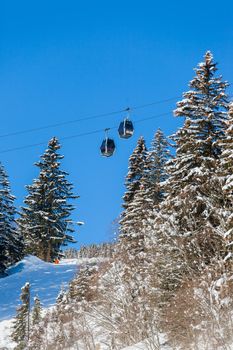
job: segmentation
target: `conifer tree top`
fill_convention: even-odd
[[[138,179],[141,175],[143,167],[143,164],[146,158],[147,148],[146,149],[145,139],[141,136],[138,140],[135,148],[132,154],[129,159],[129,171],[126,178],[126,186],[127,188],[127,183]]]
[[[223,81],[221,76],[216,76],[216,64],[213,60],[213,54],[208,50],[204,57],[204,62],[200,63],[196,69],[195,68],[196,75],[190,82],[191,89],[183,94],[183,99],[177,103],[177,107],[174,112],[175,116],[185,117],[186,121],[183,129],[185,129],[187,140],[191,140],[192,138],[209,144],[207,148],[203,145],[203,149],[212,148],[212,153],[216,156],[219,151],[213,143],[217,140],[225,137],[224,132],[226,124],[229,100],[226,93],[226,89],[228,85],[227,81]],[[172,139],[175,141],[180,138],[178,133],[183,132],[181,128]],[[209,152],[203,152],[207,154]]]
[[[192,90],[188,91],[183,94],[183,100],[178,102],[176,110],[174,112],[175,116],[182,116],[188,118],[197,118],[205,116],[206,117],[212,118],[214,113],[215,115],[217,112],[219,117],[223,119],[226,114],[226,110],[228,106],[228,97],[225,91],[229,84],[225,81],[223,81],[221,76],[215,76],[217,69],[217,63],[214,62],[213,56],[211,52],[207,51],[204,57],[204,62],[199,63],[197,68],[195,68],[196,76],[191,80],[189,84]]]
[[[61,147],[57,138],[55,136],[49,141],[48,146],[50,147],[57,150],[61,148]]]

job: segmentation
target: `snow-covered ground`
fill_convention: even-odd
[[[31,286],[31,294],[32,298],[36,295],[38,295],[44,308],[54,304],[54,303],[62,285],[66,286],[78,270],[77,259],[62,260],[58,265],[44,262],[33,256],[28,256],[11,268],[8,271],[9,276],[0,279],[0,321],[14,317],[17,305],[19,305],[20,301],[19,296],[20,298],[21,287],[27,282],[29,282]]]
[[[28,256],[11,268],[8,271],[9,276],[0,279],[0,349],[6,347],[6,349],[13,349],[14,344],[10,340],[9,338],[13,321],[12,319],[15,315],[17,306],[20,304],[20,299],[21,287],[28,281],[31,285],[31,292],[32,298],[36,295],[38,295],[44,307],[48,307],[54,304],[57,296],[62,286],[66,287],[68,283],[78,271],[78,265],[84,262],[76,259],[69,259],[63,260],[57,265],[49,263],[46,263],[33,256]]]

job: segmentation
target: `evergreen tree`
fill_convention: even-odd
[[[167,214],[167,220],[172,220],[176,226],[180,235],[196,235],[195,248],[192,244],[193,240],[189,243],[189,251],[191,255],[194,251],[202,257],[205,255],[205,262],[208,262],[211,256],[215,255],[216,251],[222,249],[221,238],[217,229],[220,223],[219,210],[222,199],[217,172],[221,150],[217,141],[225,138],[225,122],[227,118],[227,114],[228,102],[225,90],[228,84],[222,81],[221,77],[214,77],[217,69],[210,52],[206,52],[204,63],[200,63],[196,71],[196,77],[190,82],[191,90],[184,94],[184,99],[176,105],[178,105],[174,115],[186,118],[184,124],[172,138],[176,143],[177,150],[176,157],[169,162],[167,167],[167,171],[169,175],[165,188],[167,195],[166,200],[163,202],[162,209],[163,214]]]
[[[123,224],[123,229],[127,228],[127,231],[125,235],[120,235],[120,249],[123,255],[127,258],[129,265],[134,261],[139,269],[143,270],[145,255],[145,239],[144,235],[145,231],[144,227],[149,217],[151,218],[155,217],[154,209],[158,207],[164,196],[161,184],[167,177],[165,170],[165,165],[170,156],[170,153],[168,149],[168,143],[161,130],[159,129],[155,134],[150,151],[146,153],[141,174],[139,185],[135,191],[134,196],[131,201],[127,204],[127,208],[124,219],[120,222]],[[130,265],[129,268],[132,272],[132,268]]]
[[[144,168],[144,165],[147,153],[147,150],[144,138],[140,137],[138,140],[136,147],[133,152],[129,159],[129,166],[125,184],[127,190],[123,197],[124,202],[123,207],[123,208],[127,209],[127,204],[133,200],[135,192],[139,189],[140,185],[140,180],[142,176]]]
[[[123,205],[124,210],[121,216],[120,225],[120,231],[121,237],[127,235],[127,231],[132,228],[132,223],[131,219],[132,209],[131,203],[133,202],[135,195],[139,189],[141,185],[141,181],[144,171],[147,154],[147,151],[144,138],[140,137],[137,143],[137,145],[129,159],[129,168],[125,184],[126,188],[126,192],[123,197],[124,202]]]
[[[68,202],[78,197],[72,194],[73,185],[68,182],[66,178],[68,174],[60,169],[60,160],[64,157],[58,153],[60,145],[57,139],[53,137],[48,144],[48,148],[42,156],[40,161],[35,164],[40,170],[39,177],[35,179],[33,184],[26,187],[29,193],[24,202],[26,205],[22,210],[18,223],[21,231],[25,237],[27,252],[33,254],[46,261],[53,261],[59,254],[60,248],[68,242],[75,242],[73,237],[68,234],[74,232],[69,218],[74,206]]]
[[[137,294],[140,283],[143,273],[143,268],[145,256],[144,249],[144,235],[142,229],[142,223],[144,211],[141,211],[141,198],[137,195],[141,192],[143,178],[147,178],[145,174],[149,166],[147,149],[146,148],[144,138],[139,138],[136,148],[129,159],[129,170],[126,179],[125,185],[127,190],[123,198],[124,200],[122,218],[120,222],[120,230],[119,241],[116,253],[121,262],[123,277],[128,286],[127,287],[132,293],[132,295]]]
[[[38,296],[37,296],[35,297],[34,298],[34,305],[32,311],[32,324],[34,325],[40,322],[41,318],[41,308],[42,310],[40,300]]]
[[[0,164],[0,275],[4,273],[5,269],[10,265],[16,262],[22,258],[23,254],[23,242],[22,237],[17,230],[16,225],[15,218],[16,210],[14,204],[15,197],[11,193],[8,177],[2,164]]]
[[[30,284],[27,282],[21,289],[21,295],[20,297],[22,304],[17,310],[17,312],[16,321],[15,321],[12,335],[12,339],[17,343],[15,350],[24,350],[27,344],[29,339],[30,321]]]
[[[145,189],[147,198],[150,197],[153,199],[153,208],[157,207],[161,203],[164,198],[164,192],[162,184],[168,177],[165,166],[168,161],[171,157],[169,149],[169,144],[166,138],[161,129],[158,129],[155,134],[151,144],[151,147],[148,153],[148,164],[149,164],[147,172],[145,173],[145,177],[147,177],[148,186],[143,186]]]
[[[133,230],[139,232],[143,225],[143,221],[152,213],[154,208],[159,206],[164,197],[162,186],[162,182],[166,181],[167,175],[165,169],[165,165],[170,157],[170,153],[168,147],[169,145],[164,135],[160,129],[158,129],[154,136],[150,150],[144,153],[143,166],[140,170],[140,177],[137,178],[137,186],[134,187],[134,194],[128,202],[123,204],[126,208],[121,221],[121,233],[127,226],[131,231]],[[133,173],[131,167],[126,180],[131,180],[129,176]],[[131,189],[131,183],[125,185]],[[126,192],[125,199],[129,197],[128,192]],[[135,158],[131,156],[130,160],[135,159]],[[135,151],[132,155],[135,156]]]
[[[164,198],[164,193],[163,184],[168,176],[165,169],[165,165],[171,157],[170,152],[168,148],[169,145],[162,131],[158,129],[153,138],[151,148],[148,152],[144,163],[144,167],[142,176],[140,182],[140,187],[136,192],[133,201],[129,205],[129,207],[132,207],[131,214],[131,222],[138,229],[143,227],[143,222],[148,216],[153,215],[154,209],[157,209]]]
[[[91,301],[96,295],[96,285],[95,281],[97,277],[98,269],[98,267],[94,265],[95,266],[89,265],[85,265],[81,266],[80,270],[77,276],[70,282],[69,287],[68,295],[71,301],[77,303],[81,303],[85,304],[87,302]]]

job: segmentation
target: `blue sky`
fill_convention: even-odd
[[[119,140],[114,130],[111,134],[116,140],[117,151],[113,158],[106,159],[99,156],[99,147],[103,137],[103,133],[62,141],[62,152],[65,156],[62,168],[70,173],[69,179],[74,183],[76,193],[80,196],[73,216],[73,220],[83,220],[86,224],[80,229],[76,237],[80,244],[105,241],[113,238],[114,222],[121,212],[121,198],[124,192],[124,178],[127,172],[128,158],[136,144],[137,138],[141,135],[145,136],[148,146],[157,128],[162,128],[166,135],[173,133],[181,122],[171,115],[176,102],[188,88],[188,82],[194,75],[193,68],[201,61],[205,51],[210,49],[219,65],[219,71],[230,84],[233,80],[233,28],[232,21],[233,5],[231,1],[225,1],[222,7],[220,1],[175,1],[160,2],[154,1],[71,1],[49,0],[32,1],[2,0],[0,6],[0,111],[1,118],[0,140],[0,159],[5,166],[10,178],[12,189],[17,198],[17,206],[21,205],[26,192],[25,185],[30,184],[38,172],[33,164],[43,152],[47,142],[52,136],[63,137],[104,128],[118,124],[124,115],[120,114],[16,136],[6,137],[1,136],[8,133],[122,109],[131,106],[145,104],[170,98],[175,98],[168,102],[159,104],[133,112],[132,117],[135,121],[140,119],[169,112],[171,114],[136,124],[135,136],[129,140]],[[40,142],[45,144],[28,149],[5,153],[1,151]],[[232,96],[232,87],[228,91]]]

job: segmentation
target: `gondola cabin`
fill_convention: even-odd
[[[115,148],[115,144],[114,140],[107,137],[103,141],[101,145],[100,149],[102,156],[107,157],[108,157],[112,156],[114,152],[116,147]]]
[[[118,131],[120,138],[126,139],[130,138],[133,134],[134,133],[134,129],[132,121],[126,118],[125,120],[121,122],[119,126]]]

